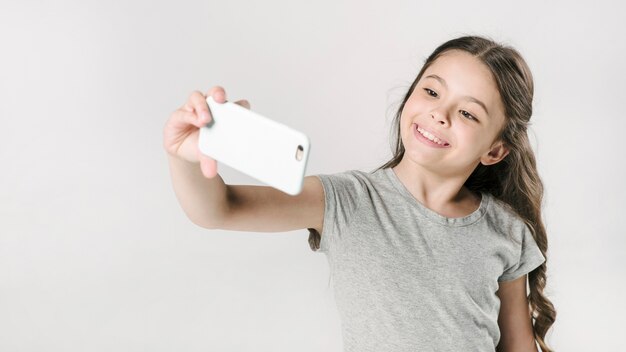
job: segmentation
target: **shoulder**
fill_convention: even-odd
[[[512,222],[521,220],[521,219],[513,207],[507,203],[500,199],[492,195],[489,195],[491,200],[492,205],[491,208],[491,215],[503,221],[510,221]]]
[[[380,181],[377,179],[381,176],[379,174],[352,169],[350,170],[328,174],[317,174],[316,176],[321,180],[324,190],[327,203],[337,204],[337,207],[354,210],[367,204],[376,202],[379,197],[374,194],[379,193]]]
[[[375,183],[376,175],[372,173],[354,169],[328,174],[318,174],[316,175],[322,182],[325,188],[344,189],[353,190],[351,191],[363,190],[371,187]]]
[[[516,242],[520,241],[529,229],[528,226],[524,220],[511,205],[491,195],[490,196],[490,205],[486,216],[488,221],[495,230],[512,239]]]

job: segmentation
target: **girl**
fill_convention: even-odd
[[[185,212],[194,223],[207,228],[245,231],[274,232],[308,228],[311,249],[326,253],[333,278],[335,297],[342,324],[342,334],[345,351],[537,351],[536,342],[544,352],[552,351],[545,342],[545,335],[555,320],[556,312],[552,303],[545,297],[547,237],[541,215],[543,188],[526,131],[532,113],[533,79],[527,64],[515,49],[478,36],[465,36],[443,43],[429,56],[405,96],[394,119],[395,151],[391,160],[372,172],[350,170],[330,175],[306,176],[302,193],[293,197],[269,187],[225,184],[218,174],[216,161],[201,154],[197,148],[198,129],[211,119],[204,95],[195,91],[187,103],[172,114],[164,129],[164,147],[168,153],[174,189]],[[225,102],[225,91],[220,87],[215,87],[208,92],[219,102]],[[236,103],[249,108],[249,102],[242,100]],[[531,293],[527,297],[527,279]]]

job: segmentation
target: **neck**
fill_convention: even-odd
[[[442,175],[415,163],[403,158],[399,164],[392,169],[408,190],[420,203],[429,208],[440,213],[454,213],[454,209],[456,209],[463,204],[467,205],[476,203],[481,198],[475,194],[464,186],[465,181],[468,179],[476,165],[463,172],[452,175]]]

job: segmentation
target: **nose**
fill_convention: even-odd
[[[435,122],[445,126],[449,125],[449,119],[448,114],[444,111],[439,110],[435,110],[431,112],[431,117]]]

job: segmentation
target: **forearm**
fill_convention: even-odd
[[[214,228],[220,224],[228,209],[227,186],[219,174],[212,178],[207,178],[203,175],[199,164],[195,164],[168,154],[167,154],[173,187],[177,198],[188,218],[196,225],[207,228]]]

